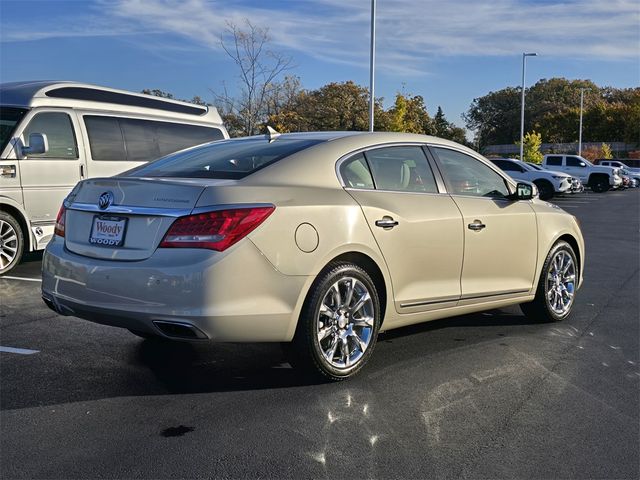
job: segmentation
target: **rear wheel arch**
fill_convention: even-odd
[[[366,271],[373,281],[379,296],[381,311],[381,324],[384,320],[387,304],[387,285],[382,271],[376,262],[369,256],[360,252],[353,251],[341,254],[329,261],[323,269],[323,271],[336,263],[343,262],[353,263]]]

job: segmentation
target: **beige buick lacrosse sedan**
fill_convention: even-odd
[[[472,312],[519,304],[526,315],[541,321],[559,321],[569,316],[583,275],[584,241],[575,218],[557,207],[536,198],[531,184],[517,183],[477,153],[458,144],[428,136],[392,133],[333,132],[277,135],[274,131],[269,135],[214,142],[178,152],[116,177],[84,180],[77,185],[59,211],[54,238],[48,245],[43,262],[42,299],[56,312],[127,329],[140,336],[196,341],[287,342],[292,364],[336,381],[354,375],[370,358],[379,331]]]

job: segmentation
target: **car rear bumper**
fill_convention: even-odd
[[[288,341],[295,328],[297,306],[308,277],[285,275],[277,271],[252,243],[247,239],[223,253],[200,249],[158,249],[149,259],[133,262],[98,260],[68,252],[61,237],[54,237],[44,253],[42,293],[45,303],[61,314],[74,316],[94,322],[172,338],[251,342],[270,341]],[[177,328],[167,328],[167,322]]]

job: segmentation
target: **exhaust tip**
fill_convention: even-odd
[[[165,335],[169,337],[194,340],[207,339],[208,337],[201,330],[194,326],[189,324],[177,322],[163,321],[157,321],[153,322],[156,327]]]

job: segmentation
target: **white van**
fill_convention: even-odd
[[[8,273],[21,259],[23,252],[43,249],[52,237],[57,213],[64,198],[78,181],[90,177],[109,177],[183,148],[229,137],[216,108],[74,82],[37,81],[0,84],[0,275]]]

